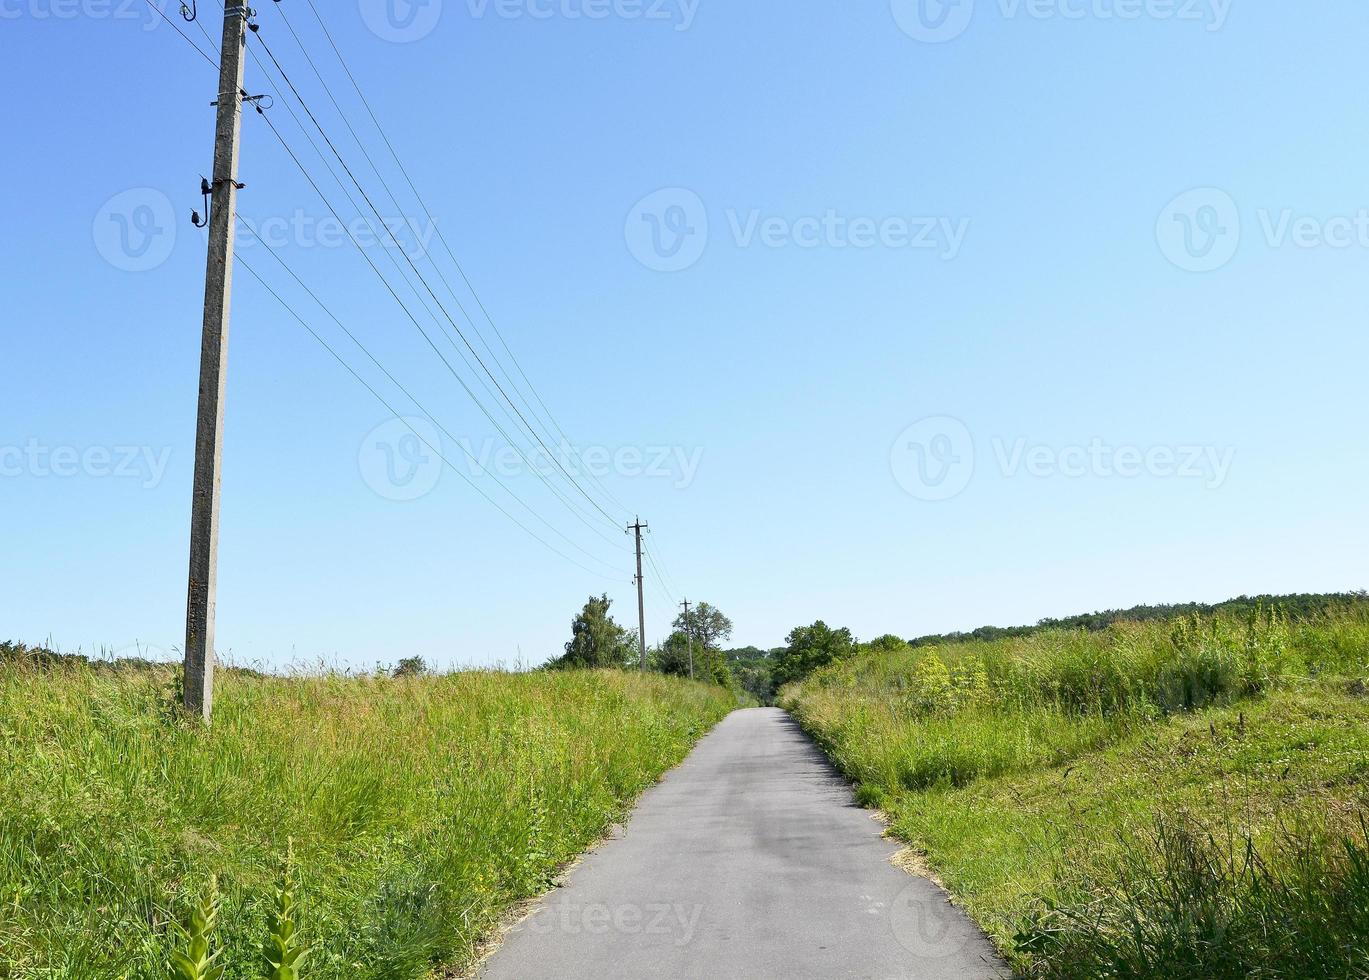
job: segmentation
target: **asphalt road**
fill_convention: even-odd
[[[931,882],[907,875],[889,863],[898,846],[881,838],[881,826],[853,802],[850,789],[796,724],[779,709],[751,709],[733,713],[699,744],[684,764],[646,793],[625,828],[579,864],[529,918],[513,929],[479,974],[482,980],[639,980],[728,980],[855,978],[953,980],[1007,975],[982,932]]]

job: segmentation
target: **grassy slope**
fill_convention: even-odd
[[[598,838],[637,794],[683,758],[694,741],[735,705],[726,691],[664,679],[604,673],[470,674],[412,680],[321,678],[284,680],[221,674],[213,729],[208,735],[169,719],[174,675],[168,670],[110,671],[71,666],[48,670],[0,665],[0,977],[165,976],[169,920],[182,918],[215,874],[224,899],[220,930],[229,977],[257,976],[268,901],[292,840],[306,938],[313,946],[311,977],[417,977],[468,961],[478,941],[514,902],[545,889],[554,870]]]
[[[939,658],[954,674],[949,692],[923,652],[872,658],[839,667],[785,692],[784,702],[826,745],[840,765],[861,782],[861,796],[891,813],[894,832],[925,852],[928,863],[1022,970],[1057,976],[1243,976],[1255,968],[1270,976],[1349,976],[1369,965],[1363,948],[1314,970],[1294,946],[1299,932],[1316,934],[1323,950],[1337,944],[1336,929],[1354,937],[1369,926],[1369,890],[1336,898],[1357,907],[1346,921],[1321,922],[1313,905],[1344,882],[1340,833],[1364,840],[1355,820],[1369,802],[1369,702],[1361,682],[1369,655],[1369,635],[1362,615],[1334,622],[1247,632],[1232,624],[1220,641],[1167,627],[1124,627],[1094,639],[1058,633],[1028,640],[940,649]],[[1209,883],[1221,908],[1220,921],[1205,933],[1192,924]],[[1271,872],[1255,886],[1243,873],[1247,841]],[[1161,908],[1164,885],[1182,879],[1177,910]],[[1312,859],[1311,884],[1285,881],[1284,866],[1303,868]],[[1186,659],[1190,668],[1176,687],[1163,664]],[[1119,687],[1102,680],[1113,672],[1148,681]],[[1191,853],[1171,845],[1174,832],[1197,840]],[[1200,883],[1183,878],[1195,867],[1206,877]],[[1190,709],[1155,702],[1193,700]]]

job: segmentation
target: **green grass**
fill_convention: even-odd
[[[641,791],[683,758],[695,740],[736,705],[719,687],[619,673],[473,673],[411,679],[324,677],[285,679],[220,672],[213,729],[206,732],[174,717],[174,672],[168,668],[112,669],[70,664],[38,665],[0,662],[0,977],[165,977],[176,930],[204,900],[215,876],[221,900],[216,934],[228,978],[258,977],[290,850],[296,918],[310,978],[421,977],[462,968],[512,904],[546,889],[557,868],[596,841]]]
[[[911,843],[1023,974],[1054,977],[1369,977],[1369,866],[1362,815],[1369,804],[1369,700],[1363,679],[1369,672],[1369,618],[1357,611],[1293,625],[1268,614],[1235,621],[1119,625],[1099,634],[1049,632],[1025,639],[864,656],[784,690],[782,700],[859,784],[860,798],[889,812],[894,833]]]

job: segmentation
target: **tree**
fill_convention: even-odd
[[[653,668],[663,674],[681,677],[689,677],[689,654],[688,639],[684,631],[676,630],[670,634],[652,654]]]
[[[658,659],[664,672],[688,676],[691,641],[696,679],[713,682],[725,687],[734,687],[734,681],[727,659],[721,651],[721,643],[731,637],[733,629],[732,621],[708,602],[700,602],[693,605],[687,614],[683,612],[677,616],[673,624],[675,631],[662,646]]]
[[[795,628],[786,638],[787,647],[780,652],[772,670],[775,687],[803,679],[814,671],[831,663],[849,658],[856,652],[856,643],[849,629],[843,628],[834,630],[820,620],[809,626]]]
[[[396,678],[423,676],[428,673],[428,668],[423,658],[419,656],[401,658],[391,675]]]
[[[725,651],[725,657],[733,676],[743,689],[764,705],[772,704],[775,691],[771,672],[773,661],[783,649],[768,651],[753,647]]]
[[[556,662],[558,666],[583,669],[626,668],[632,662],[636,641],[636,633],[623,628],[615,622],[610,614],[611,600],[605,595],[589,598],[580,614],[574,620],[572,626],[572,639],[565,644],[565,655]]]
[[[690,676],[690,638],[683,630],[675,630],[652,654],[653,669],[664,674],[686,678]],[[697,641],[693,641],[692,652],[695,679],[704,682],[712,682],[725,687],[733,687],[734,679],[726,657],[721,651],[704,647]]]
[[[693,637],[694,643],[698,646],[708,650],[719,650],[723,642],[730,638],[733,630],[733,622],[719,610],[707,602],[699,602],[692,607],[687,614],[683,612],[677,616],[673,624],[675,629],[684,631]]]
[[[903,652],[909,649],[907,642],[898,636],[891,634],[885,634],[863,645],[865,649],[871,652],[887,654]]]

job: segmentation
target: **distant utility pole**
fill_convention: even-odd
[[[647,667],[645,629],[642,560],[642,531],[649,528],[637,517],[634,524],[628,525],[628,531],[635,532],[636,554],[636,578],[639,618],[639,645],[640,667],[644,672]]]
[[[212,715],[218,531],[220,504],[222,437],[234,243],[234,224],[241,117],[240,94],[243,82],[243,52],[249,8],[243,3],[227,0],[223,25],[208,230],[208,244],[194,472],[183,689],[185,710],[208,722]]]
[[[684,610],[685,633],[686,632],[689,655],[689,675],[691,680],[695,679],[694,662],[692,647],[692,634],[690,626],[689,613],[690,602],[686,598],[681,604]]]

